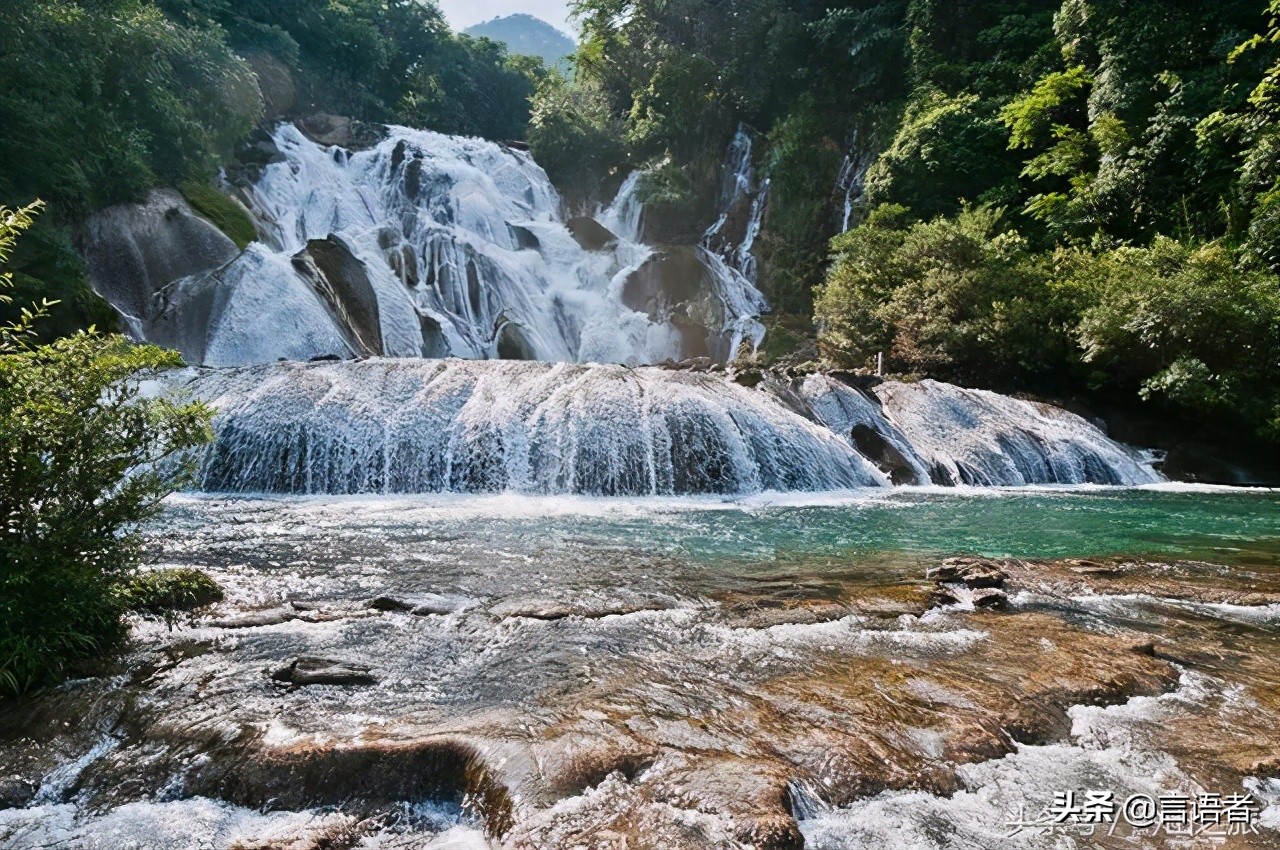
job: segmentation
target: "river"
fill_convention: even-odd
[[[203,568],[228,592],[224,603],[186,622],[137,621],[134,647],[114,676],[73,682],[29,706],[30,740],[53,718],[63,731],[41,750],[6,736],[0,759],[11,768],[43,759],[39,793],[31,807],[0,812],[0,847],[626,847],[789,846],[796,828],[810,848],[948,848],[1096,846],[1079,836],[1008,834],[1016,809],[1046,805],[1056,790],[1100,788],[1123,794],[1195,789],[1256,794],[1262,831],[1226,846],[1275,846],[1280,785],[1239,767],[1237,738],[1276,749],[1251,690],[1280,682],[1280,493],[1161,485],[1141,488],[908,488],[740,497],[602,499],[567,496],[172,497],[147,538],[157,564]],[[940,601],[926,571],[953,554],[1052,560],[1010,576],[1006,605],[989,611],[966,597]],[[296,658],[325,657],[369,676],[358,683],[287,686],[267,675]],[[1126,649],[1155,636],[1158,658]],[[1028,727],[1011,741],[998,727]]]

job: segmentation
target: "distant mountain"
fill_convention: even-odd
[[[515,14],[475,25],[465,30],[466,34],[505,43],[511,53],[542,57],[548,67],[567,68],[567,58],[576,51],[576,44],[569,36],[539,18],[526,14]]]

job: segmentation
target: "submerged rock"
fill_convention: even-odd
[[[303,619],[303,614],[291,608],[277,608],[267,610],[247,612],[224,618],[212,620],[207,624],[214,628],[233,630],[254,628],[277,625],[296,620]]]
[[[313,685],[374,685],[378,680],[369,666],[317,657],[300,657],[277,669],[271,673],[271,678],[276,681],[302,686]]]

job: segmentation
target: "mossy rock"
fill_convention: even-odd
[[[243,206],[207,183],[189,182],[181,187],[182,195],[196,212],[213,224],[237,245],[242,251],[249,244],[257,239],[257,233],[253,220]]]
[[[166,615],[178,611],[190,611],[221,601],[224,597],[223,591],[214,580],[201,571],[185,568],[177,568],[143,572],[132,579],[122,590],[122,595],[128,608],[136,612],[155,615]]]

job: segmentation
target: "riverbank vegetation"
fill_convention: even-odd
[[[577,173],[601,160],[654,165],[684,175],[684,215],[706,221],[719,158],[740,121],[757,133],[756,165],[771,182],[770,208],[759,246],[762,287],[777,310],[815,318],[824,357],[839,368],[866,368],[884,351],[888,369],[1000,389],[1119,403],[1155,416],[1212,417],[1230,433],[1255,435],[1274,447],[1280,432],[1280,2],[1174,3],[1107,0],[1029,0],[968,4],[915,0],[802,3],[750,0],[725,6],[696,1],[579,0],[584,40],[578,56],[577,98],[541,91],[534,101],[535,128],[552,123],[579,128],[577,141],[594,155],[564,161],[565,179],[589,184]],[[827,245],[842,225],[844,194],[836,182],[842,167],[865,165],[849,231]],[[622,150],[600,145],[610,121],[621,122]]]
[[[138,525],[156,512],[161,499],[181,482],[180,454],[209,438],[209,411],[203,406],[147,397],[143,381],[158,370],[180,365],[178,354],[85,330],[44,345],[34,341],[35,327],[51,304],[22,309],[20,321],[0,328],[0,588],[0,696],[16,694],[50,683],[116,647],[125,635],[124,612],[135,599],[134,572],[142,556]],[[18,235],[31,226],[34,209],[13,211],[0,207],[0,270],[9,256]],[[147,597],[154,605],[167,599],[162,593]],[[8,272],[0,276],[0,290],[9,284]]]

